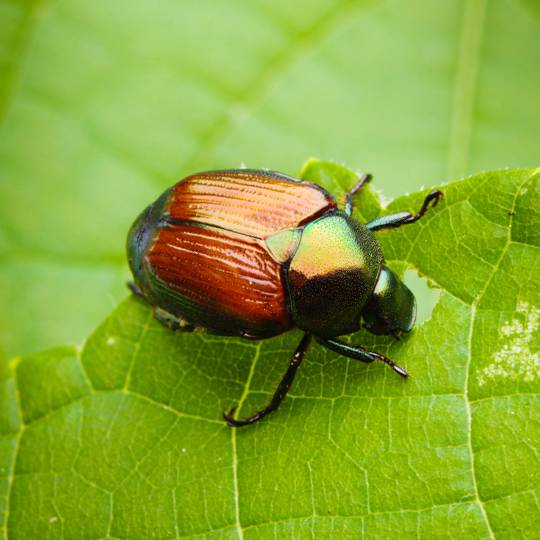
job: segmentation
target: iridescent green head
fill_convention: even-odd
[[[416,300],[409,288],[387,267],[383,266],[374,290],[363,310],[362,315],[367,329],[374,334],[393,334],[399,332],[409,332],[413,327],[416,316]]]

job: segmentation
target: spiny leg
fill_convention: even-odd
[[[237,407],[232,408],[228,413],[224,413],[223,416],[228,425],[232,427],[239,427],[251,424],[260,420],[270,413],[276,410],[284,399],[292,384],[297,370],[303,359],[311,339],[311,334],[305,333],[295,351],[291,359],[287,370],[277,387],[275,392],[270,402],[266,407],[247,419],[241,420],[234,419],[234,414]]]
[[[317,337],[316,341],[323,346],[346,357],[368,363],[370,363],[377,359],[382,361],[391,367],[396,372],[403,377],[407,377],[408,375],[407,371],[388,358],[378,353],[371,351],[369,351],[360,346],[348,344],[334,339],[325,339]]]
[[[367,223],[366,226],[372,231],[376,231],[389,228],[396,228],[408,224],[414,223],[424,216],[428,209],[436,206],[444,194],[439,190],[432,190],[426,197],[420,210],[414,215],[408,212],[403,212],[379,217],[374,220]]]
[[[364,174],[353,188],[347,192],[346,196],[345,211],[347,215],[351,216],[354,207],[354,203],[353,199],[355,194],[362,189],[363,186],[371,181],[373,175],[369,174]]]

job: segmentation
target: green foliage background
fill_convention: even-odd
[[[299,337],[294,333],[259,344],[200,335],[172,335],[153,321],[147,308],[131,298],[121,303],[81,347],[83,339],[126,295],[125,233],[135,215],[172,182],[195,170],[247,166],[271,168],[294,174],[307,155],[316,155],[375,173],[376,186],[392,197],[485,169],[539,166],[540,3],[536,0],[405,1],[193,1],[81,2],[0,0],[0,359],[0,491],[0,514],[4,538],[305,538],[536,538],[538,529],[539,450],[538,343],[540,193],[537,169],[487,173],[447,187],[445,203],[426,221],[381,237],[387,258],[396,270],[416,269],[441,290],[432,316],[400,344],[361,333],[353,338],[400,361],[414,374],[406,385],[382,366],[362,366],[313,347],[289,400],[278,415],[252,430],[232,431],[223,425],[219,412],[239,402],[245,415],[267,399]],[[352,183],[349,171],[314,161],[302,172],[339,195]],[[374,217],[382,208],[368,190],[358,217]],[[418,208],[420,194],[394,201],[394,210]],[[34,352],[61,343],[69,345],[40,353]]]

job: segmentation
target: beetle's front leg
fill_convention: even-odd
[[[316,337],[317,342],[326,348],[349,358],[368,363],[370,363],[377,359],[382,361],[388,365],[401,376],[406,377],[408,376],[407,371],[388,358],[378,353],[364,349],[361,346],[348,344],[334,339],[327,339]]]
[[[346,193],[345,213],[349,216],[352,216],[353,209],[354,207],[354,203],[353,198],[356,193],[361,190],[363,186],[372,180],[372,174],[364,174],[353,188]]]
[[[443,194],[440,190],[432,190],[426,197],[421,208],[417,214],[412,214],[408,212],[400,212],[400,213],[383,216],[371,221],[366,224],[367,228],[372,231],[376,231],[389,228],[396,228],[408,224],[414,223],[424,216],[428,209],[437,205]]]
[[[251,424],[260,420],[270,413],[276,410],[284,399],[293,382],[296,372],[302,361],[311,339],[311,334],[305,333],[295,351],[289,363],[289,366],[278,386],[269,404],[264,408],[245,420],[238,420],[234,418],[236,407],[232,408],[228,413],[224,413],[223,416],[228,425],[232,427],[240,427]]]

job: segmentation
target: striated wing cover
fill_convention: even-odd
[[[313,184],[293,179],[279,173],[245,169],[228,171],[213,171],[196,174],[186,178],[173,187],[169,204],[169,213],[173,220],[202,223],[259,238],[264,238],[276,232],[303,224],[337,206],[335,199],[323,189]]]
[[[174,305],[181,304],[181,314],[189,320],[223,334],[244,335],[255,337],[266,337],[278,334],[290,327],[291,323],[284,291],[280,266],[269,254],[262,241],[226,230],[186,223],[170,225],[160,230],[147,258],[155,278],[165,283],[175,292]]]

